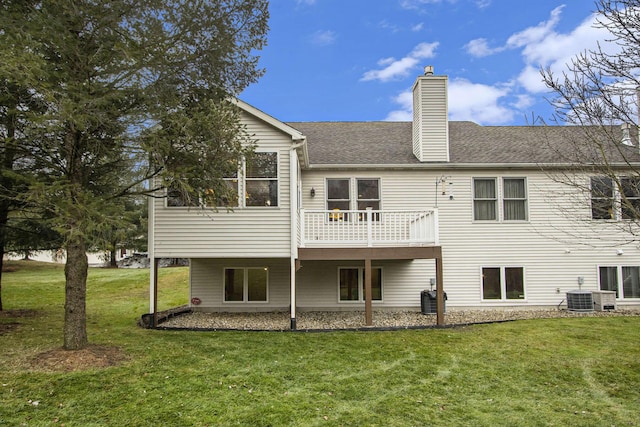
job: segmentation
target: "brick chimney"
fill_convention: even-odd
[[[447,93],[448,89],[448,76],[437,76],[433,74],[433,66],[426,66],[424,75],[418,77],[413,87],[413,129],[412,134],[414,155],[422,162],[449,162],[448,105]]]

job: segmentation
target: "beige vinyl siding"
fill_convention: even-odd
[[[585,277],[584,289],[596,290],[598,285],[597,264],[621,261],[610,241],[605,244],[600,237],[621,241],[624,237],[619,231],[611,229],[610,224],[588,220],[590,206],[584,200],[573,209],[561,208],[560,202],[567,206],[568,199],[577,203],[575,197],[566,195],[568,188],[554,182],[538,170],[521,171],[509,170],[498,170],[489,172],[469,172],[453,174],[455,193],[455,201],[446,200],[440,203],[440,239],[443,250],[445,285],[449,298],[448,303],[453,306],[508,306],[519,305],[542,306],[556,306],[564,300],[566,291],[578,288],[578,276]],[[472,181],[473,177],[497,177],[500,188],[502,177],[527,177],[528,221],[521,222],[491,221],[473,221]],[[481,267],[524,267],[526,300],[490,301],[481,301]],[[626,246],[630,256],[626,262],[638,263],[639,249]]]
[[[364,309],[364,302],[339,302],[338,285],[338,268],[343,267],[365,267],[361,259],[352,261],[304,261],[297,275],[297,307],[304,310],[359,310]],[[383,301],[373,301],[374,309],[406,309],[417,310],[420,306],[420,291],[429,289],[429,279],[435,275],[434,260],[416,260],[414,261],[373,261],[372,267],[382,267],[383,287]]]
[[[632,244],[624,244],[630,237],[621,232],[617,223],[590,220],[590,205],[584,197],[571,194],[573,190],[555,182],[544,173],[535,169],[515,170],[430,172],[426,170],[368,170],[343,172],[337,171],[303,171],[303,207],[310,209],[325,209],[325,178],[380,178],[382,209],[430,209],[436,205],[436,181],[444,175],[452,185],[446,184],[444,196],[440,185],[437,192],[445,288],[448,298],[447,307],[544,306],[556,306],[564,300],[566,291],[578,288],[577,277],[585,277],[584,289],[596,290],[598,286],[597,265],[640,265],[640,250]],[[528,221],[502,221],[502,206],[498,221],[473,221],[472,181],[474,177],[492,177],[497,179],[499,194],[498,202],[501,206],[502,177],[526,178]],[[483,301],[481,289],[481,267],[524,267],[526,300]],[[385,278],[402,277],[403,289],[389,295],[385,289],[384,305],[398,307],[415,305],[415,293],[428,286],[428,277],[434,277],[433,260],[424,260],[385,270]],[[314,268],[305,264],[306,271],[300,273],[298,301],[306,306],[312,305],[315,298],[321,304],[328,304],[336,300],[335,269]],[[316,190],[316,197],[310,198],[311,186]],[[618,247],[624,251],[622,257],[616,254]],[[311,285],[303,284],[303,280],[311,280]],[[453,200],[448,199],[451,191],[454,196]],[[623,304],[633,301],[618,301]]]
[[[448,127],[447,84],[448,80],[446,76],[422,76],[416,81],[413,91],[414,102],[413,133],[413,152],[420,161],[427,162],[443,162],[449,160],[448,143]]]
[[[166,208],[164,199],[156,199],[155,204],[155,223],[154,248],[156,257],[277,257],[290,255],[290,171],[291,137],[265,123],[244,114],[243,119],[248,131],[258,142],[257,152],[277,152],[279,161],[278,170],[278,207],[257,207],[235,208],[231,212],[222,207],[217,213],[213,209],[187,208]]]
[[[198,310],[205,311],[282,311],[287,310],[290,304],[289,259],[275,259],[268,258],[264,259],[191,259],[190,268],[191,293],[190,299],[196,297],[201,300],[201,304],[193,307]],[[235,302],[224,302],[224,268],[243,268],[246,267],[268,267],[268,302],[239,303]]]

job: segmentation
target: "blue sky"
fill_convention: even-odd
[[[536,0],[532,1],[512,0],[271,0],[268,44],[260,53],[260,65],[267,72],[258,82],[245,90],[240,98],[282,121],[355,121],[410,120],[410,90],[416,76],[422,74],[424,65],[434,65],[436,75],[449,75],[449,111],[451,120],[469,120],[485,125],[522,125],[531,123],[532,117],[539,116],[548,119],[552,113],[548,105],[549,90],[541,83],[539,72],[541,66],[561,72],[573,56],[606,38],[606,34],[593,27],[595,4],[590,0]]]

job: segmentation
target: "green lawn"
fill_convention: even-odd
[[[144,330],[136,326],[137,319],[148,309],[148,270],[90,269],[88,286],[88,322],[91,343],[122,348],[127,360],[113,367],[72,372],[45,372],[29,365],[37,354],[59,347],[62,342],[63,268],[27,262],[9,263],[16,271],[3,274],[3,298],[6,310],[36,310],[36,315],[17,318],[0,317],[0,323],[21,323],[0,337],[0,426],[106,426],[204,426],[208,425],[275,426],[423,426],[502,426],[627,426],[640,425],[640,317],[558,319],[521,321],[461,328],[383,332],[285,333],[281,332],[197,332]],[[187,273],[184,267],[160,270],[160,310],[187,302]]]

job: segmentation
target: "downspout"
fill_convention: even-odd
[[[307,142],[303,138],[302,142],[293,145],[290,150],[289,164],[290,168],[289,173],[290,177],[289,188],[290,210],[290,330],[297,330],[296,319],[296,261],[298,257],[298,241],[297,236],[298,212],[299,208],[298,203],[298,162],[297,149],[304,146]]]

